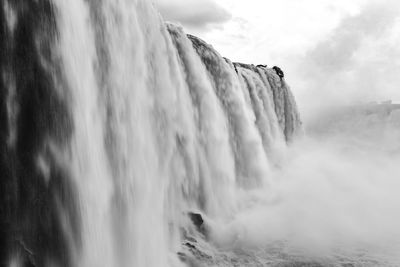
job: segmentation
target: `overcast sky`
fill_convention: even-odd
[[[396,0],[243,0],[155,0],[156,4],[165,20],[176,22],[182,25],[188,33],[195,34],[214,46],[221,54],[235,61],[258,64],[277,65],[283,68],[286,74],[286,79],[291,87],[305,116],[314,111],[315,106],[325,106],[338,103],[350,103],[392,99],[396,101],[400,100],[400,1]]]

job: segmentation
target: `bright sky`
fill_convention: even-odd
[[[155,0],[163,17],[167,20],[181,24],[187,32],[199,36],[212,45],[224,56],[234,61],[257,64],[278,65],[285,71],[285,76],[292,89],[305,116],[315,111],[315,107],[344,103],[364,102],[376,100],[400,100],[400,1],[396,0],[229,0]]]

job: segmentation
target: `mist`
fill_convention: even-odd
[[[239,5],[222,0],[160,0],[155,4],[146,0],[104,0],[100,1],[74,0],[5,1],[0,6],[1,37],[0,78],[0,174],[0,262],[8,266],[121,267],[293,266],[400,266],[400,199],[398,195],[400,166],[400,104],[381,100],[398,99],[398,45],[400,24],[396,2],[371,0],[350,12],[341,1],[334,5],[318,0],[307,2],[312,12],[298,12],[306,0],[284,6],[276,1],[267,14],[268,2]],[[223,32],[226,25],[228,31],[220,38],[240,55],[251,51],[242,62],[214,47],[213,42],[186,31],[185,27],[201,32]],[[273,22],[275,31],[268,29],[267,19]],[[239,15],[247,13],[247,20]]]
[[[252,248],[256,251],[265,250],[260,262],[265,263],[272,258],[279,258],[283,260],[314,262],[327,266],[352,263],[364,266],[397,266],[400,262],[398,251],[400,247],[400,197],[398,193],[400,186],[400,138],[400,112],[397,105],[383,104],[360,105],[355,107],[339,108],[320,113],[307,123],[305,135],[296,140],[286,151],[282,164],[272,170],[272,182],[270,187],[254,191],[251,197],[241,198],[242,210],[227,227],[217,227],[216,244],[224,249],[242,250]],[[278,256],[273,254],[276,246],[280,252]]]
[[[330,110],[358,104],[364,104],[375,101],[380,102],[390,100],[396,102],[400,101],[399,86],[400,81],[398,74],[400,68],[398,43],[400,23],[399,16],[400,4],[396,1],[387,0],[387,1],[368,1],[354,14],[346,14],[333,29],[326,33],[326,36],[304,51],[301,55],[282,61],[287,67],[293,81],[296,85],[294,93],[298,101],[302,116],[306,125],[311,120],[317,119],[321,113],[326,113]]]

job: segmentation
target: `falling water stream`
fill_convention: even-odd
[[[273,93],[267,77],[277,79],[271,71],[263,70],[246,77],[244,68],[242,78],[258,84],[244,85],[231,66],[209,46],[200,43],[197,52],[183,30],[172,25],[166,26],[152,6],[144,1],[75,1],[71,2],[55,1],[55,7],[59,15],[60,36],[57,44],[71,97],[70,103],[74,132],[71,142],[71,175],[77,185],[82,222],[82,253],[78,260],[79,266],[157,266],[176,265],[182,234],[189,223],[186,213],[190,211],[200,212],[216,223],[228,222],[240,208],[235,196],[257,186],[267,185],[270,165],[267,154],[274,143],[283,143],[283,136],[274,108]],[[252,101],[258,102],[254,113],[252,102],[246,102],[246,88],[253,88]],[[257,126],[255,120],[261,120]]]
[[[1,14],[1,105],[1,172],[4,177],[0,259],[9,266],[156,267],[165,266],[270,266],[342,266],[353,261],[331,256],[328,244],[337,242],[329,238],[337,234],[339,242],[358,240],[382,224],[372,224],[353,235],[350,226],[371,218],[369,209],[353,216],[350,211],[362,203],[369,203],[384,191],[352,190],[358,181],[361,188],[370,186],[363,178],[365,173],[357,168],[382,159],[379,155],[359,159],[358,151],[343,144],[343,149],[351,149],[345,160],[341,159],[342,148],[328,142],[324,150],[315,139],[300,137],[303,131],[294,98],[285,80],[268,67],[233,63],[222,57],[208,44],[194,36],[186,35],[181,27],[165,23],[150,2],[143,0],[61,0],[16,1],[3,0]],[[324,199],[329,193],[332,198],[342,196],[352,208],[341,207],[341,202]],[[393,161],[385,161],[389,176],[398,173]],[[352,170],[353,182],[344,181],[348,173],[339,171],[342,167]],[[390,221],[389,213],[382,211],[385,220]],[[355,166],[345,166],[356,157]],[[348,223],[337,218],[350,218]],[[394,179],[390,179],[394,186],[399,183]],[[398,208],[393,202],[389,209]]]

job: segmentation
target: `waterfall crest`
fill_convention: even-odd
[[[0,143],[1,155],[1,211],[0,260],[11,266],[116,266],[181,266],[197,253],[186,241],[213,242],[214,226],[223,225],[232,220],[237,212],[246,206],[242,199],[250,198],[248,193],[271,185],[270,177],[271,169],[279,165],[283,151],[301,130],[301,124],[295,101],[285,81],[270,68],[229,62],[202,40],[184,33],[180,27],[165,23],[151,4],[143,0],[68,0],[11,1],[3,0],[0,13],[1,29],[0,83],[1,125]]]

